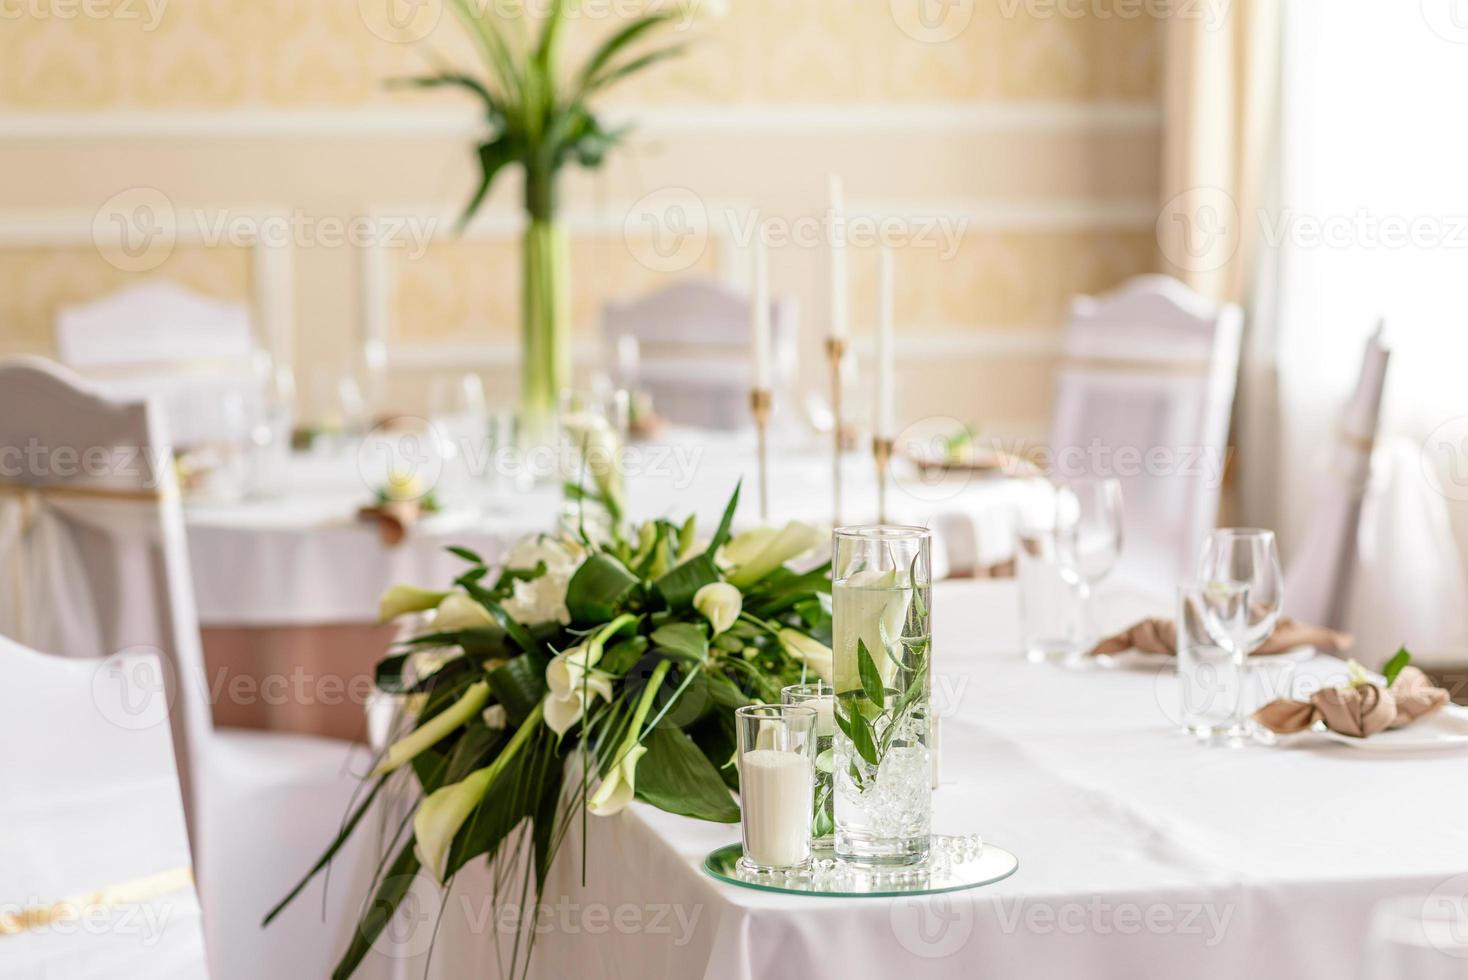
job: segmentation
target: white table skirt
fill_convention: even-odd
[[[374,527],[356,520],[356,511],[372,497],[358,472],[355,456],[335,460],[299,456],[292,461],[278,497],[227,504],[189,504],[186,517],[198,614],[204,626],[279,626],[374,622],[381,592],[399,581],[432,588],[450,582],[464,563],[443,550],[451,543],[469,547],[493,562],[524,534],[553,529],[562,505],[561,487],[549,484],[518,492],[508,488],[476,511],[445,504],[446,512],[424,518],[399,547],[383,546]],[[737,525],[747,527],[758,522],[758,497],[752,437],[676,432],[666,445],[643,447],[648,473],[628,477],[627,497],[633,519],[697,514],[704,533],[711,533],[737,481],[744,479]],[[937,540],[935,564],[969,567],[1000,562],[1012,554],[1013,505],[1027,490],[1022,481],[960,477],[934,488],[906,478],[890,487],[889,518],[933,526]],[[810,448],[776,447],[771,464],[771,521],[831,522],[830,458]],[[874,520],[876,511],[875,474],[869,457],[854,453],[845,460],[847,522]]]
[[[1084,671],[1026,664],[1018,656],[1016,596],[1012,582],[940,584],[935,594],[936,697],[942,721],[942,784],[935,794],[936,832],[979,832],[1019,855],[1015,876],[979,890],[921,899],[819,899],[759,892],[715,882],[699,869],[708,851],[737,839],[737,826],[701,824],[638,804],[612,819],[591,818],[586,888],[580,887],[580,840],[573,834],[552,874],[533,977],[737,980],[839,976],[1027,980],[1133,980],[1137,977],[1241,978],[1355,978],[1373,904],[1392,895],[1426,892],[1468,869],[1468,789],[1460,753],[1382,759],[1309,737],[1289,748],[1214,748],[1177,734],[1168,719],[1170,669],[1159,662]],[[464,874],[444,908],[431,977],[494,976],[494,932],[483,874]],[[1097,617],[1105,629],[1158,609],[1154,601],[1114,592],[1104,597]],[[1323,675],[1344,675],[1343,663],[1322,658],[1300,668]],[[396,959],[399,976],[422,976],[422,959]]]

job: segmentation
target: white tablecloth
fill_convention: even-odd
[[[354,455],[334,459],[300,455],[292,460],[275,496],[226,504],[191,503],[186,515],[197,606],[201,623],[207,626],[305,625],[375,622],[378,596],[395,582],[431,587],[446,584],[463,569],[463,562],[444,551],[449,543],[469,547],[493,562],[524,534],[553,529],[562,504],[562,489],[553,481],[519,492],[507,486],[475,510],[457,506],[446,492],[443,512],[423,519],[399,547],[383,546],[375,528],[356,519],[357,509],[372,499]],[[640,447],[643,472],[628,475],[627,498],[632,519],[698,514],[704,533],[711,533],[737,481],[744,479],[737,526],[758,524],[758,495],[752,438],[682,431],[659,444]],[[1012,551],[1013,504],[1025,491],[1026,483],[996,478],[957,477],[933,487],[905,473],[889,490],[889,520],[932,525],[938,542],[934,561],[971,567],[1003,561]],[[771,522],[800,521],[831,523],[831,470],[829,457],[813,447],[773,446],[770,480]],[[853,453],[845,461],[846,522],[872,521],[876,514],[875,473],[869,456]]]
[[[1010,582],[958,582],[937,586],[935,597],[935,694],[942,723],[942,784],[935,794],[936,832],[979,833],[1019,855],[1015,876],[982,889],[923,899],[822,899],[766,893],[715,882],[699,869],[709,850],[737,840],[738,827],[694,822],[636,804],[614,819],[591,818],[587,886],[580,887],[580,840],[573,834],[552,874],[537,952],[537,977],[738,980],[815,977],[1090,980],[1178,977],[1258,980],[1356,977],[1372,905],[1386,896],[1427,892],[1468,869],[1468,790],[1462,754],[1374,757],[1309,736],[1291,747],[1209,748],[1177,733],[1168,719],[1171,673],[1154,665],[1078,671],[1026,664],[1018,654],[1016,594]],[[493,925],[483,876],[465,874],[446,904],[431,976],[493,976]],[[1102,596],[1100,627],[1110,628],[1158,608],[1153,601],[1114,592]],[[1344,664],[1323,658],[1301,666],[1302,671],[1343,676]],[[422,960],[397,960],[403,976],[422,976]]]

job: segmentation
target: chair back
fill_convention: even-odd
[[[1107,476],[1118,478],[1122,488],[1126,543],[1117,572],[1128,580],[1147,586],[1168,587],[1194,572],[1205,536],[1217,521],[1242,331],[1242,313],[1236,305],[1215,306],[1169,276],[1151,275],[1134,278],[1106,296],[1076,298],[1065,334],[1051,433],[1052,467],[1058,477]]]
[[[169,442],[153,403],[117,401],[65,368],[40,358],[22,357],[0,363],[0,635],[65,656],[98,657],[141,646],[159,651],[164,665],[179,780],[191,829],[196,828],[195,764],[212,727],[180,505]]]
[[[162,664],[151,654],[130,652],[99,660],[56,657],[0,638],[0,726],[8,750],[0,755],[0,900],[0,954],[6,976],[99,980],[122,977],[194,980],[208,976],[199,902],[192,880],[190,852],[160,681]]]
[[[635,376],[618,379],[624,384],[650,393],[657,415],[675,424],[727,431],[745,428],[750,420],[749,397],[753,382],[752,362],[751,299],[715,281],[689,279],[632,302],[608,304],[603,314],[603,336],[608,350],[616,352],[623,373]],[[777,390],[793,376],[796,357],[796,309],[793,301],[776,299],[771,302],[772,352]],[[789,402],[776,391],[775,410]]]
[[[98,381],[107,392],[119,398],[137,400],[159,398],[177,446],[237,439],[262,414],[268,374],[268,357],[255,345],[248,308],[243,304],[203,297],[165,279],[136,284],[90,303],[62,308],[56,318],[56,346],[61,362]]]
[[[1285,595],[1289,614],[1298,619],[1339,629],[1346,627],[1348,596],[1359,559],[1359,540],[1363,503],[1371,477],[1371,465],[1390,353],[1384,344],[1380,327],[1367,341],[1357,387],[1344,413],[1339,434],[1312,509],[1312,517],[1299,548],[1287,567]]]

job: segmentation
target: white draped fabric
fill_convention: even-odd
[[[85,980],[143,977],[153,980],[203,980],[208,976],[199,901],[190,878],[191,859],[166,716],[155,685],[162,668],[156,656],[135,654],[103,660],[52,657],[0,638],[0,715],[10,736],[0,757],[0,960],[0,975],[17,978]],[[70,918],[32,922],[32,927],[6,935],[7,916],[68,901],[77,901]]]
[[[1137,978],[1356,977],[1375,904],[1396,895],[1429,893],[1461,874],[1468,792],[1460,754],[1374,757],[1307,735],[1289,747],[1210,748],[1176,732],[1172,666],[1137,657],[1110,669],[1074,670],[1026,663],[1019,651],[1015,585],[1009,582],[938,584],[934,596],[935,703],[943,717],[943,781],[935,793],[935,831],[980,833],[1018,855],[1019,871],[1008,880],[978,890],[922,899],[821,899],[765,893],[714,882],[699,869],[707,852],[738,839],[737,826],[702,824],[636,804],[615,818],[589,820],[587,884],[581,887],[579,830],[567,841],[548,888],[534,976],[543,980],[650,978],[733,980],[811,976],[1127,980]],[[492,913],[485,874],[465,873],[443,907],[429,978],[494,976],[495,941],[506,953],[513,936]],[[384,941],[373,967],[395,966],[403,977],[420,977],[439,902],[430,890],[394,943]],[[1099,628],[1110,629],[1167,609],[1135,594],[1102,589]],[[1345,678],[1342,661],[1321,657],[1298,668],[1317,684]]]

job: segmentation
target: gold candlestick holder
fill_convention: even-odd
[[[757,451],[760,519],[762,523],[769,523],[768,450],[768,428],[772,407],[772,392],[767,389],[756,389],[751,390],[750,399],[751,412],[755,423],[757,438]]]
[[[894,445],[894,439],[874,435],[872,442],[872,450],[877,472],[878,512],[877,520],[879,524],[886,524],[888,519],[886,505],[888,476]]]
[[[831,398],[833,418],[833,509],[832,514],[833,526],[840,527],[843,522],[842,454],[845,447],[846,436],[843,409],[843,391],[842,366],[847,350],[846,338],[831,336],[826,339],[826,352],[831,376]]]

